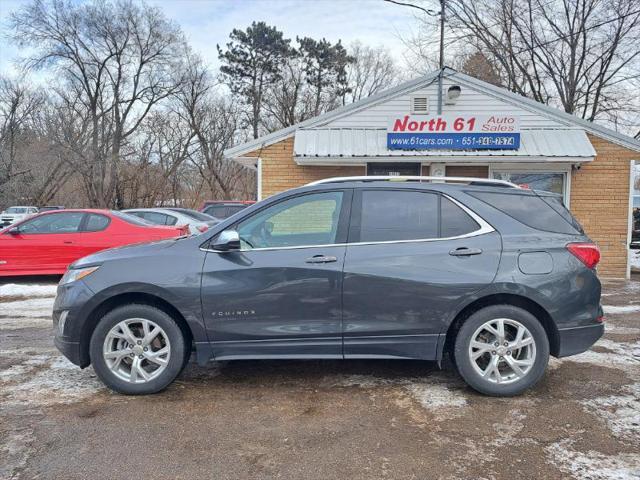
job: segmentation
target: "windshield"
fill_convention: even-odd
[[[217,220],[215,217],[199,212],[193,210],[180,208],[168,208],[168,210],[174,211],[182,214],[199,221],[206,222]]]
[[[23,214],[27,213],[27,208],[23,207],[11,207],[6,210],[6,213],[15,214]]]
[[[147,227],[151,226],[155,226],[155,225],[140,218],[131,214],[126,213],[118,211],[112,211],[111,212],[113,215],[126,222],[134,225]]]

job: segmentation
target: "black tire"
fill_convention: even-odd
[[[107,387],[119,393],[130,395],[140,395],[156,393],[164,389],[172,383],[187,363],[190,353],[190,345],[186,345],[184,335],[180,327],[172,317],[165,312],[150,305],[138,304],[128,304],[116,308],[108,312],[98,323],[92,335],[90,343],[90,356],[93,367],[97,375]],[[108,366],[103,356],[103,347],[106,337],[111,329],[120,322],[131,318],[138,318],[150,320],[162,328],[168,337],[171,347],[169,359],[165,369],[156,377],[144,383],[130,383],[115,375]]]
[[[478,310],[465,321],[458,332],[455,340],[454,351],[455,363],[458,371],[469,386],[481,393],[491,396],[514,396],[520,394],[537,383],[543,377],[549,358],[549,342],[544,328],[538,319],[529,312],[521,308],[510,305],[493,305]],[[533,366],[523,377],[511,383],[499,384],[486,379],[474,368],[469,353],[469,345],[475,332],[488,320],[503,318],[515,320],[528,329],[534,339],[536,354]]]

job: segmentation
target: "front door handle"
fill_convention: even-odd
[[[63,241],[64,244],[73,244],[73,241]]]
[[[461,247],[450,251],[449,254],[453,256],[467,256],[478,255],[482,253],[482,250],[478,248],[473,248]]]
[[[305,262],[308,263],[316,264],[323,263],[330,263],[335,262],[337,261],[337,257],[333,256],[317,255],[314,256],[306,259]]]

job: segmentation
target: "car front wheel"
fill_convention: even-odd
[[[482,393],[493,396],[509,396],[518,395],[538,382],[544,374],[549,359],[549,342],[545,331],[539,320],[528,311],[511,305],[494,305],[478,310],[467,319],[457,333],[454,350],[455,363],[460,374],[471,387]]]
[[[175,379],[182,369],[187,359],[184,335],[175,320],[165,312],[152,306],[140,304],[128,304],[110,311],[100,320],[91,338],[90,347],[91,361],[98,377],[112,390],[125,394],[152,394],[164,389]]]

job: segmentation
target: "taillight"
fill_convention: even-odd
[[[206,225],[201,225],[196,227],[198,231],[200,231],[202,233],[207,231],[209,227]]]
[[[597,265],[601,256],[599,248],[595,244],[589,243],[570,243],[565,247],[586,266],[591,269]]]

